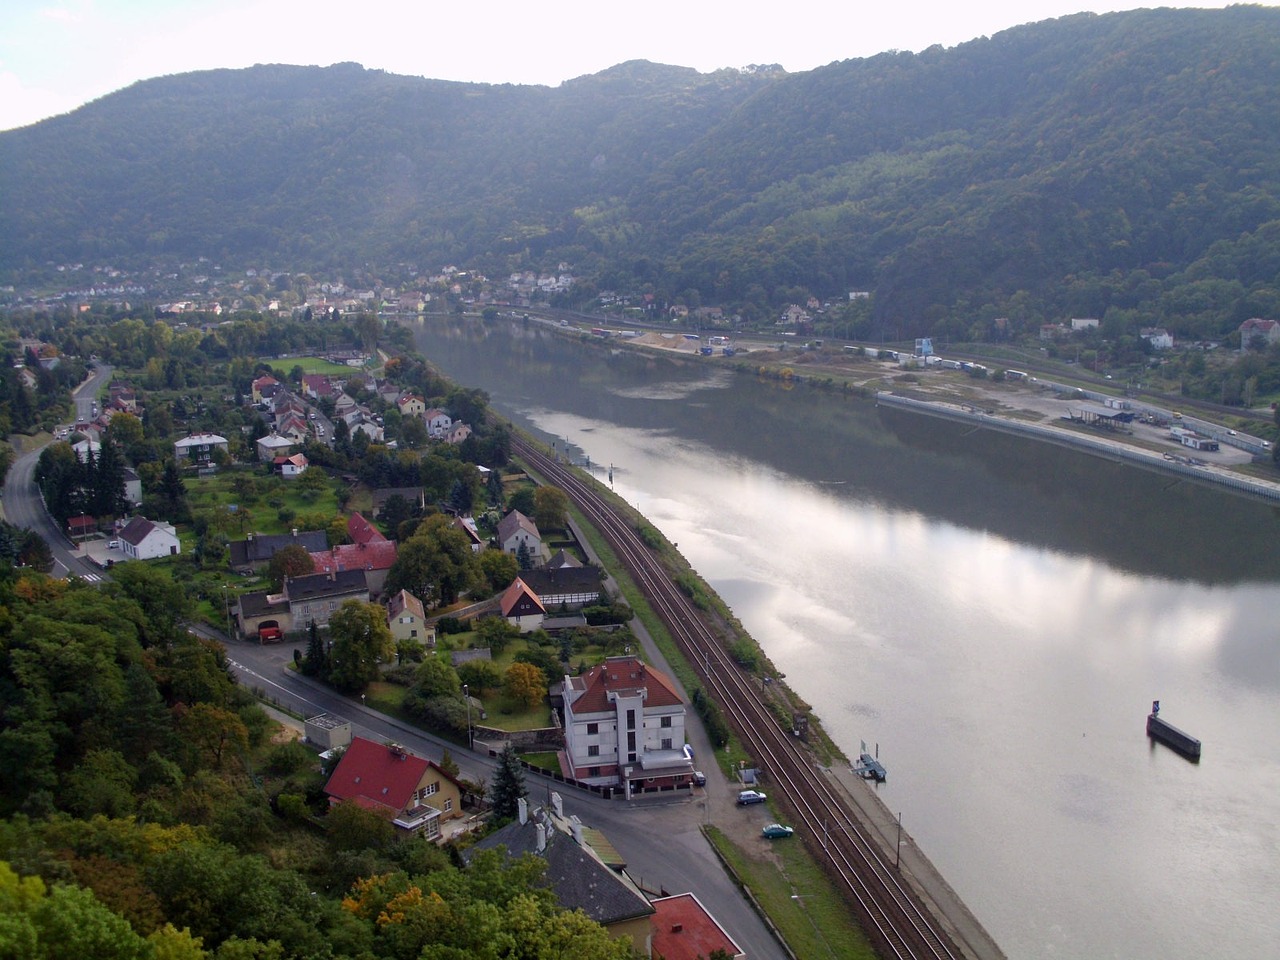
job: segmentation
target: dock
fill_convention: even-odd
[[[857,764],[852,768],[854,773],[867,780],[873,780],[877,782],[884,782],[887,776],[887,771],[878,760],[864,751],[860,756]]]
[[[1159,700],[1153,702],[1152,710],[1147,719],[1147,733],[1150,738],[1166,745],[1192,762],[1199,762],[1201,755],[1201,741],[1169,723],[1159,716]]]

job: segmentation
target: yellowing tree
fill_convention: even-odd
[[[506,670],[504,689],[508,697],[530,709],[537,705],[546,696],[548,691],[543,671],[532,664],[516,662]]]

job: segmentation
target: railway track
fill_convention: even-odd
[[[727,720],[771,782],[771,797],[792,813],[804,842],[845,894],[870,941],[882,957],[957,960],[966,956],[916,895],[858,821],[847,801],[833,788],[807,749],[780,725],[748,675],[728,655],[719,638],[631,526],[599,494],[594,484],[517,435],[513,440],[513,452],[548,481],[563,490],[611,546],[699,676],[708,694],[718,702]]]

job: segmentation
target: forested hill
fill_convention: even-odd
[[[71,260],[124,262],[144,256],[211,257],[227,264],[310,270],[392,262],[475,265],[493,274],[566,262],[600,289],[647,285],[661,296],[761,311],[809,294],[836,299],[852,288],[874,291],[876,317],[915,331],[962,335],[978,315],[1008,314],[1023,322],[1131,309],[1189,335],[1213,336],[1250,315],[1280,316],[1280,10],[1245,5],[1220,11],[1164,10],[1077,16],[1020,27],[958,46],[839,62],[805,73],[721,71],[710,75],[635,61],[552,88],[461,84],[395,76],[347,65],[325,68],[268,67],[192,74],[143,82],[62,117],[0,136],[0,270]]]

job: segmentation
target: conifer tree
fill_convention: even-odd
[[[508,742],[499,757],[499,761],[489,791],[494,817],[499,820],[509,820],[515,817],[518,811],[517,800],[527,795],[522,770],[513,743]]]

